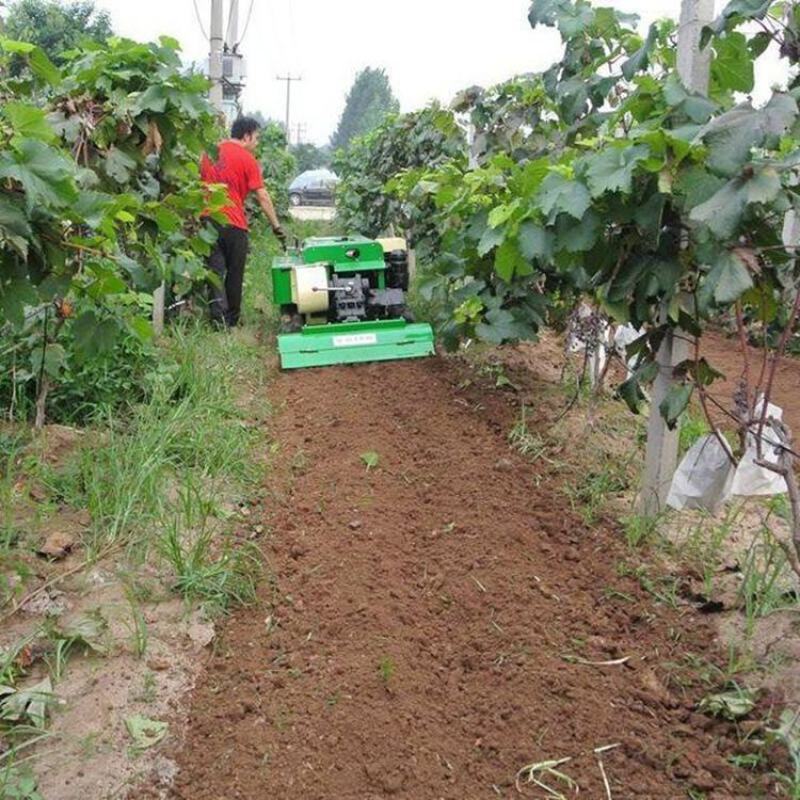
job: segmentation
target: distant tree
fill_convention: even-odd
[[[399,103],[392,91],[388,77],[383,69],[367,67],[357,74],[354,83],[347,96],[345,106],[336,131],[332,137],[331,142],[332,149],[346,148],[352,139],[370,132],[380,125],[386,114],[399,111]]]
[[[56,0],[14,0],[9,6],[3,26],[3,35],[10,39],[24,41],[38,45],[57,63],[63,60],[61,56],[64,52],[74,48],[87,39],[102,43],[109,39],[113,34],[110,15],[105,11],[97,10],[94,0],[77,0],[67,3]]]
[[[331,158],[330,148],[325,147],[319,147],[311,143],[305,143],[292,146],[291,151],[296,160],[298,173],[330,166]]]
[[[288,187],[291,180],[297,173],[295,158],[287,147],[287,142],[283,124],[268,119],[261,132],[259,148],[257,155],[262,167],[265,182],[278,212],[282,216],[286,215],[288,208]]]

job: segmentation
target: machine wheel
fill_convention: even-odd
[[[279,333],[284,334],[298,333],[302,330],[305,321],[303,315],[298,312],[296,306],[292,305],[285,305],[280,308],[281,313],[279,325]]]
[[[300,194],[296,193],[291,193],[289,197],[289,202],[291,206],[296,207],[300,206],[302,203],[302,198]]]
[[[402,319],[409,323],[413,323],[416,321],[413,312],[405,306],[391,306],[387,308],[388,319]]]

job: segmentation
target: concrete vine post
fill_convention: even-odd
[[[670,430],[660,411],[661,404],[667,396],[672,385],[674,368],[689,357],[688,341],[678,333],[669,331],[657,355],[658,372],[654,385],[648,429],[645,468],[639,509],[647,516],[655,516],[663,509],[677,465],[679,442],[679,430]],[[703,28],[714,20],[715,0],[683,0],[682,4],[678,42],[677,62],[680,76],[687,89],[698,94],[707,94],[709,86],[711,53],[709,48],[701,49],[700,45]]]
[[[164,330],[165,310],[165,303],[166,287],[164,281],[153,293],[153,300],[152,323],[155,336],[161,336]]]

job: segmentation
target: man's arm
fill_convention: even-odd
[[[282,231],[282,227],[275,211],[273,202],[266,188],[262,188],[255,191],[258,201],[274,232]]]

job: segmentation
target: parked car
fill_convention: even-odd
[[[322,206],[329,206],[335,203],[335,189],[339,179],[334,173],[326,169],[317,169],[304,172],[292,181],[289,188],[289,199],[290,205],[295,207],[303,205]]]

